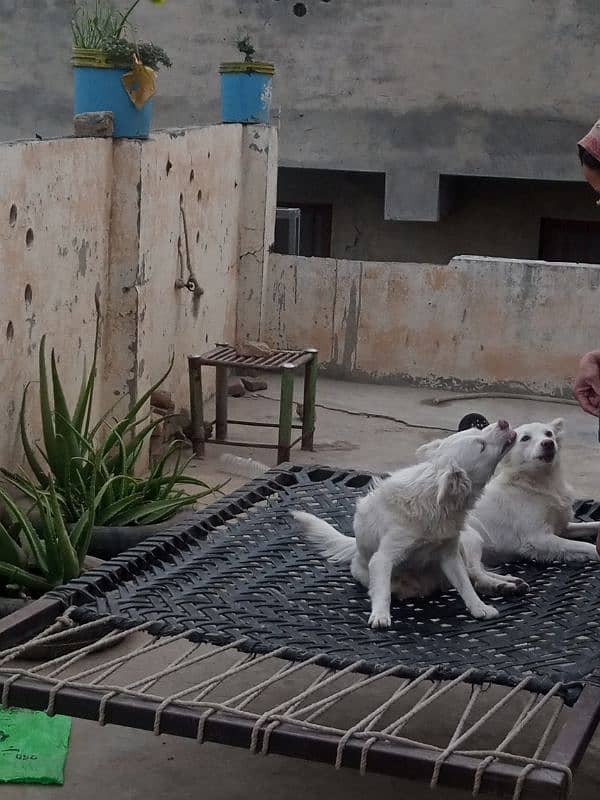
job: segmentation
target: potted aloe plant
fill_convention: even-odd
[[[199,499],[219,489],[187,474],[181,462],[177,443],[173,443],[145,477],[139,477],[140,461],[147,452],[146,446],[154,430],[165,418],[140,417],[150,398],[171,372],[173,361],[162,377],[120,417],[115,416],[116,405],[96,421],[92,419],[99,343],[99,308],[93,358],[90,370],[83,375],[77,402],[74,407],[69,408],[58,370],[55,352],[51,353],[49,370],[45,350],[45,336],[41,340],[39,352],[39,394],[42,441],[39,446],[32,444],[27,433],[27,387],[24,391],[20,414],[20,435],[30,474],[0,470],[12,487],[34,502],[34,513],[39,513],[39,493],[55,492],[59,509],[69,532],[80,524],[83,517],[87,519],[93,503],[93,529],[89,538],[89,551],[93,556],[111,557],[164,528],[164,524],[188,509]],[[90,485],[95,489],[90,501]]]
[[[72,62],[74,74],[74,114],[108,111],[113,113],[113,136],[127,138],[148,138],[153,110],[153,97],[156,91],[156,73],[160,66],[171,67],[171,61],[163,49],[151,43],[136,42],[131,17],[141,0],[136,0],[123,12],[117,9],[107,0],[89,0],[77,4],[72,21],[73,47]],[[157,5],[165,0],[150,0]]]
[[[237,41],[237,49],[244,57],[244,61],[225,62],[220,65],[222,122],[227,123],[260,123],[269,124],[270,114],[272,94],[272,79],[275,71],[274,64],[254,61],[255,49],[248,36]]]

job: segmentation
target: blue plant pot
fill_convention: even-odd
[[[223,123],[261,124],[269,124],[272,92],[273,65],[269,64],[236,62],[221,64],[221,114]]]
[[[127,68],[74,66],[74,114],[105,111],[113,112],[114,121],[113,136],[117,138],[148,138],[153,114],[153,99],[146,102],[142,109],[138,110],[130,99],[120,79],[131,69]]]

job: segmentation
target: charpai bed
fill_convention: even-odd
[[[470,618],[455,593],[395,604],[391,631],[372,631],[367,627],[368,599],[346,570],[322,561],[297,535],[289,510],[302,509],[318,514],[349,534],[356,498],[367,490],[373,476],[363,472],[286,465],[272,471],[184,523],[115,558],[0,624],[0,682],[3,704],[44,709],[78,717],[286,755],[422,780],[431,784],[518,797],[566,797],[576,768],[600,719],[600,566],[511,565],[510,571],[530,583],[531,593],[519,598],[494,598],[501,617],[486,622]],[[588,520],[600,517],[598,506],[588,500],[577,505],[578,516]],[[74,642],[68,653],[56,648],[66,641]]]

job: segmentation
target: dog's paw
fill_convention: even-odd
[[[482,603],[474,607],[469,610],[472,616],[477,619],[492,619],[499,616],[499,612],[495,607],[491,606]]]
[[[385,629],[391,627],[391,616],[389,612],[378,612],[372,611],[369,618],[369,626],[373,629]]]
[[[530,589],[529,585],[524,581],[517,578],[510,582],[509,581],[502,583],[499,587],[499,592],[501,595],[518,596],[526,594]]]

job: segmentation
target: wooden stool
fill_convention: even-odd
[[[203,457],[205,453],[205,436],[202,385],[202,366],[212,366],[216,367],[216,401],[215,436],[209,439],[210,443],[278,450],[277,464],[289,461],[291,448],[301,441],[302,450],[312,451],[316,416],[315,412],[318,351],[312,348],[301,351],[276,351],[266,356],[242,356],[230,345],[217,345],[213,350],[205,354],[188,356],[190,387],[190,405],[193,451],[196,456]],[[235,420],[229,420],[227,415],[228,393],[228,374],[230,368],[254,370],[281,374],[279,424]],[[278,445],[264,443],[235,441],[227,438],[228,424],[257,427],[278,428]],[[301,426],[292,424],[293,408],[294,375],[300,368],[304,369],[303,413]],[[292,441],[293,429],[301,429],[301,436]]]

